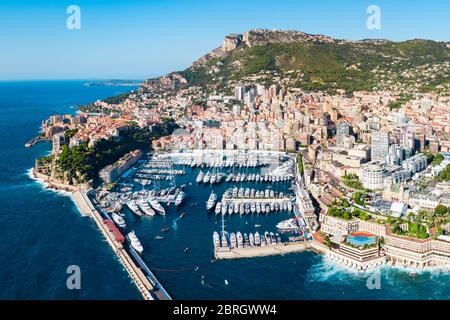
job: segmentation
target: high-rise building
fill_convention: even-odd
[[[236,86],[235,89],[235,99],[241,101],[243,101],[246,91],[246,87],[244,86]]]
[[[372,131],[371,150],[371,160],[373,161],[377,161],[382,163],[386,163],[386,158],[389,152],[389,134],[384,132],[378,131],[374,131],[373,133]]]
[[[349,136],[351,133],[351,129],[352,127],[350,123],[344,122],[342,122],[337,125],[336,139],[337,137],[337,145],[339,146],[343,146],[345,141],[345,138]]]

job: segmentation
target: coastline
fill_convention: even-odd
[[[155,292],[158,286],[162,288],[155,278],[156,285],[149,280],[124,248],[121,243],[117,242],[115,238],[115,234],[106,226],[103,219],[90,200],[87,192],[75,187],[67,188],[69,186],[54,184],[50,183],[43,177],[36,176],[33,167],[27,171],[28,177],[40,185],[44,189],[70,198],[73,202],[79,213],[83,216],[88,216],[92,218],[100,231],[118,259],[141,294],[144,300],[169,300],[172,298],[163,290],[162,295],[159,291]],[[154,298],[151,293],[155,294]]]

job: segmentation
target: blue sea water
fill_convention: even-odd
[[[41,82],[0,82],[0,149],[2,153],[0,164],[0,220],[2,239],[0,243],[0,299],[140,299],[140,295],[107,244],[91,219],[80,215],[70,197],[43,189],[41,185],[30,179],[27,172],[34,165],[34,159],[49,152],[51,145],[43,142],[31,149],[23,148],[24,143],[36,135],[41,121],[53,114],[74,113],[72,106],[93,101],[123,92],[131,88],[111,87],[84,87],[81,81]],[[206,213],[204,205],[211,191],[210,187],[187,185],[188,200],[180,209],[169,208],[166,217],[138,218],[129,213],[125,217],[129,226],[135,230],[145,247],[144,259],[170,294],[176,299],[450,299],[450,275],[436,271],[419,273],[413,279],[406,270],[385,267],[381,271],[381,290],[369,290],[365,283],[370,274],[360,274],[343,268],[318,254],[311,252],[247,260],[221,261],[213,262],[212,232],[220,229],[220,219]],[[227,218],[226,224],[229,231],[254,231],[254,224],[262,224],[262,230],[272,231],[275,223],[288,217],[288,213],[242,219],[238,215]],[[68,290],[66,286],[68,265],[78,265],[81,269],[81,290]],[[187,169],[188,175],[179,179],[178,183],[189,183],[196,174],[196,170]],[[173,227],[170,232],[162,234],[160,229],[167,226]],[[155,235],[164,235],[164,240],[154,240]],[[180,212],[186,212],[184,219],[178,219]],[[219,186],[215,191],[222,192],[226,186]]]

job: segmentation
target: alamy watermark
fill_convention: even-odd
[[[67,279],[66,283],[67,289],[72,290],[80,290],[81,288],[81,270],[79,266],[77,265],[71,265],[67,267],[66,273],[70,275]]]
[[[366,284],[366,285],[369,290],[380,290],[381,288],[381,275],[380,271],[378,271],[374,273],[367,279]]]
[[[67,7],[66,12],[69,16],[66,21],[66,25],[67,29],[72,30],[80,30],[81,28],[81,10],[79,6],[75,5],[71,5]]]
[[[369,16],[366,21],[366,25],[369,30],[380,30],[381,28],[381,8],[377,5],[371,5],[367,8],[366,13],[370,15]]]

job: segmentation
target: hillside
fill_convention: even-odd
[[[188,86],[197,86],[210,92],[229,89],[233,84],[253,80],[268,84],[276,77],[287,86],[311,90],[335,91],[341,89],[348,91],[389,89],[404,92],[427,92],[432,91],[447,92],[450,81],[450,47],[448,43],[417,39],[403,42],[394,42],[386,40],[371,40],[353,41],[339,40],[320,35],[312,35],[293,31],[252,30],[243,34],[232,34],[226,37],[223,46],[215,49],[198,60],[189,68],[183,71],[170,74],[164,77],[146,81],[144,88],[154,91],[172,90]]]

